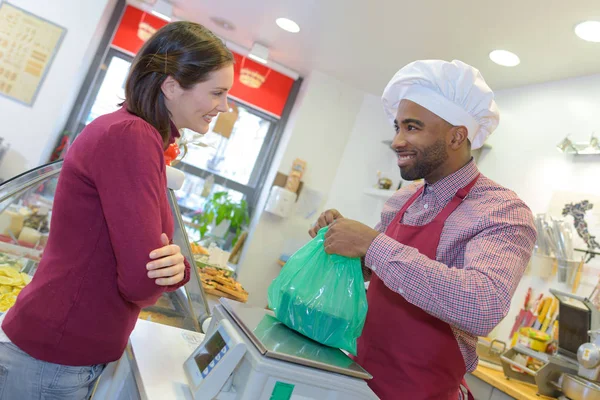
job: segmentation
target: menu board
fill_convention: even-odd
[[[0,3],[0,94],[27,105],[32,105],[46,73],[66,31],[61,27],[5,2]]]

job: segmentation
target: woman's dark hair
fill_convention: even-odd
[[[168,144],[171,135],[170,120],[170,115],[165,103],[165,99],[160,86],[168,76],[172,76],[182,88],[187,89],[198,83],[208,80],[210,73],[233,63],[234,59],[232,54],[221,40],[209,30],[199,24],[186,21],[180,21],[168,24],[156,32],[144,45],[134,59],[126,83],[124,104],[129,112],[143,119],[155,127],[161,134],[164,144]]]

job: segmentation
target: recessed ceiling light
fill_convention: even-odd
[[[168,22],[171,22],[171,17],[168,16],[157,11],[153,10],[150,12],[155,16]]]
[[[226,30],[231,31],[235,30],[235,28],[234,24],[227,20],[223,18],[217,17],[211,17],[210,20],[218,26]]]
[[[277,25],[282,29],[289,32],[293,33],[297,33],[301,30],[297,23],[289,19],[285,18],[278,18],[276,21]]]
[[[154,2],[151,13],[159,18],[168,21],[166,22],[171,22],[173,14],[173,5],[165,0],[160,0]]]
[[[508,67],[513,67],[519,64],[520,60],[518,56],[511,52],[504,50],[493,50],[489,55],[490,59],[494,62],[500,65]]]
[[[579,24],[575,27],[575,33],[582,39],[591,42],[600,42],[600,21],[587,21]]]
[[[263,64],[267,64],[268,63],[269,51],[268,47],[265,46],[259,43],[255,42],[249,54],[248,53],[248,57],[254,60]]]

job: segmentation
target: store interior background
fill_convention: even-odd
[[[516,192],[536,214],[546,212],[555,192],[571,192],[600,196],[600,156],[574,156],[558,153],[556,146],[568,133],[576,141],[588,140],[592,132],[600,130],[600,44],[584,42],[573,34],[574,24],[594,17],[596,2],[581,0],[576,8],[562,1],[507,1],[474,8],[469,0],[446,3],[429,0],[417,3],[341,1],[260,1],[234,0],[227,2],[180,0],[175,2],[174,15],[205,24],[219,35],[249,49],[256,40],[269,46],[271,59],[297,71],[304,79],[266,180],[271,183],[278,171],[287,175],[295,157],[307,161],[304,186],[323,195],[319,210],[335,207],[346,216],[374,226],[385,199],[364,194],[375,183],[377,170],[399,184],[395,156],[381,141],[393,138],[393,130],[383,115],[379,98],[384,86],[399,67],[418,58],[460,59],[478,67],[496,92],[502,124],[487,142],[491,146],[480,154],[477,165],[485,175]],[[46,162],[68,118],[117,0],[55,0],[47,3],[36,0],[10,0],[13,4],[67,28],[67,33],[45,79],[33,107],[27,107],[0,96],[0,135],[12,145],[0,168],[0,178],[6,179]],[[250,233],[238,270],[238,278],[250,294],[249,304],[265,307],[266,289],[281,268],[276,262],[285,247],[308,241],[307,231],[316,217],[293,216],[284,219],[262,211],[270,186],[264,188],[250,227]],[[555,284],[527,275],[519,286],[509,315],[495,333],[505,338],[529,286],[539,291]],[[504,47],[520,55],[522,64],[512,69],[495,65],[488,58],[489,51]],[[600,261],[594,259],[585,269],[579,294],[588,295],[596,283],[600,268]],[[273,21],[282,15],[298,21],[302,31],[294,36],[279,29]],[[211,24],[210,16],[225,17],[236,25],[236,31],[228,32]],[[590,222],[594,223],[597,214],[592,212]]]

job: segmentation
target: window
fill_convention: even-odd
[[[125,97],[125,84],[127,75],[131,65],[130,57],[124,58],[115,53],[110,59],[104,78],[99,89],[98,93],[85,121],[85,126],[99,116],[113,112],[119,108],[119,104],[122,103]]]
[[[184,207],[184,212],[201,209],[204,202],[211,194],[220,191],[227,191],[234,200],[244,198],[248,201],[251,213],[256,205],[266,170],[270,163],[268,155],[274,147],[275,139],[275,128],[278,122],[276,119],[262,114],[258,111],[230,100],[238,108],[238,117],[233,127],[231,136],[227,138],[213,131],[215,120],[212,124],[209,131],[201,141],[209,147],[189,146],[187,154],[181,163],[175,166],[193,177],[186,178],[184,186],[177,194],[180,206]],[[207,182],[208,177],[212,175],[212,179]],[[213,180],[214,186],[210,187]]]
[[[220,175],[226,178],[247,186],[251,181],[257,160],[272,125],[271,121],[253,113],[251,109],[238,105],[238,118],[234,126],[231,136],[227,138],[210,130],[205,136],[203,142],[209,144],[210,147],[202,147],[192,146],[184,160],[188,164]]]

